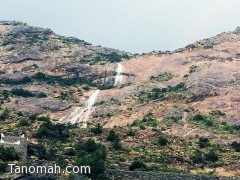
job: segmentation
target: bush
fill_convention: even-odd
[[[112,143],[112,147],[116,150],[118,150],[122,149],[122,145],[121,145],[119,136],[117,135],[115,139]]]
[[[135,161],[129,166],[129,170],[131,171],[135,171],[137,169],[143,170],[144,169],[147,167],[143,162],[139,161]]]
[[[131,129],[127,132],[127,136],[135,136],[135,132]]]
[[[30,125],[30,121],[26,118],[24,118],[20,120],[18,124],[20,126],[29,126]]]
[[[68,125],[62,124],[53,124],[47,117],[47,120],[41,124],[41,125],[35,134],[35,137],[41,139],[53,139],[61,141],[65,141],[70,137],[69,130],[70,127]]]
[[[204,163],[204,157],[202,153],[200,151],[196,150],[192,156],[191,155],[190,160],[193,161],[191,162],[196,164],[203,163]]]
[[[205,148],[209,146],[209,139],[208,138],[200,137],[199,142],[198,143],[200,148]]]
[[[21,89],[22,88],[18,89],[12,89],[11,92],[13,95],[25,97],[34,97],[35,95],[31,92],[27,90]]]
[[[161,146],[166,146],[169,142],[166,137],[165,137],[161,135],[158,139],[158,144]]]
[[[99,122],[94,129],[93,127],[91,130],[95,135],[100,134],[103,132],[102,126],[101,126]]]
[[[235,141],[233,142],[232,142],[231,146],[234,148],[236,152],[240,152],[240,143],[239,143]]]
[[[5,108],[0,115],[0,120],[4,120],[3,121],[9,118],[10,112],[7,108]]]
[[[219,160],[217,159],[219,159],[217,154],[213,151],[211,151],[205,155],[206,160],[211,162],[215,162]]]
[[[92,139],[89,139],[85,142],[80,142],[75,145],[75,149],[79,151],[78,152],[75,161],[76,165],[83,166],[83,165],[92,167],[91,168],[91,174],[88,174],[89,177],[94,180],[100,179],[105,172],[106,168],[106,150],[105,146],[102,145],[97,143]]]
[[[109,141],[113,142],[117,137],[117,136],[114,130],[110,130],[108,135],[106,139],[108,141]]]
[[[6,172],[7,168],[8,164],[7,166],[7,163],[4,163],[0,162],[0,173],[2,173]]]
[[[0,146],[0,160],[2,160],[3,162],[12,161],[16,161],[14,160],[19,161],[21,158],[21,153],[17,151],[12,147],[10,147]]]

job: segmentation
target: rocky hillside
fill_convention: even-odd
[[[78,107],[82,107],[88,98],[96,89],[100,89],[94,109],[89,118],[89,128],[93,128],[95,122],[106,128],[102,135],[97,135],[88,130],[80,130],[77,128],[72,131],[71,143],[83,138],[91,137],[109,147],[110,145],[106,140],[107,133],[112,129],[117,132],[125,149],[117,153],[111,150],[108,155],[108,168],[126,170],[133,160],[139,159],[154,171],[186,172],[194,174],[207,173],[222,176],[240,176],[240,161],[239,157],[240,145],[240,112],[239,108],[240,102],[240,31],[238,27],[235,31],[222,33],[214,37],[202,40],[171,52],[155,52],[139,55],[135,55],[125,52],[93,45],[82,40],[60,36],[48,29],[37,28],[18,22],[10,22],[0,21],[0,50],[1,54],[0,61],[0,101],[2,109],[6,108],[10,109],[14,118],[7,120],[8,126],[0,125],[0,131],[11,131],[18,132],[26,130],[33,134],[31,127],[38,128],[39,124],[30,125],[27,129],[18,128],[19,114],[24,116],[37,115],[48,115],[52,120],[57,122],[60,118],[69,115]],[[114,86],[114,80],[118,61],[123,66],[122,81],[118,86]],[[168,139],[165,144],[161,144],[164,138]],[[64,147],[68,148],[73,145],[68,143]],[[129,136],[129,131],[134,133]],[[38,141],[33,137],[33,141]],[[159,168],[159,163],[163,165]]]

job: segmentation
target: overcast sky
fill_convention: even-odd
[[[0,20],[16,20],[28,23],[30,25],[48,28],[61,35],[76,37],[92,43],[95,45],[100,45],[136,53],[148,52],[154,50],[173,50],[177,48],[182,47],[197,40],[213,36],[222,32],[233,30],[240,25],[240,0],[0,0]]]

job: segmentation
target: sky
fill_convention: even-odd
[[[173,50],[187,45],[201,39],[211,37],[223,32],[235,30],[237,26],[240,26],[240,0],[0,0],[1,9],[0,12],[0,20],[15,20],[25,22],[30,25],[52,29],[55,33],[66,36],[76,37],[96,45],[114,48],[134,53],[143,53],[153,51],[158,51]]]

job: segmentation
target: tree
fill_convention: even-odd
[[[113,142],[116,138],[117,136],[114,130],[110,130],[108,135],[106,139],[108,141],[109,141]]]
[[[10,113],[8,109],[6,107],[0,115],[0,120],[4,120],[3,121],[9,118]]]
[[[122,149],[122,145],[121,145],[119,136],[117,134],[116,136],[113,142],[112,141],[112,146],[115,150],[119,150]]]
[[[199,142],[198,143],[200,148],[205,148],[209,146],[209,139],[204,137],[200,137],[199,140]]]
[[[76,165],[83,166],[83,165],[92,167],[91,168],[91,174],[88,174],[88,176],[92,179],[97,180],[95,179],[100,179],[104,176],[106,168],[106,149],[104,145],[98,144],[92,139],[89,139],[85,142],[81,142],[75,145],[75,147],[77,150],[77,156],[75,160]]]
[[[202,153],[200,151],[196,150],[192,156],[190,158],[192,162],[196,164],[200,163],[204,163],[204,157]]]
[[[137,169],[145,169],[146,167],[146,166],[143,162],[139,161],[136,161],[132,162],[132,163],[129,167],[130,172],[131,171],[135,171]]]
[[[17,151],[12,147],[10,147],[0,146],[0,160],[2,160],[4,162],[11,161],[15,161],[15,160],[19,161],[21,158],[21,153]]]
[[[169,142],[166,137],[165,137],[161,135],[158,139],[158,144],[161,146],[166,146]]]
[[[214,162],[218,161],[218,159],[219,159],[217,154],[213,151],[211,151],[205,155],[207,161]]]
[[[95,135],[100,134],[103,132],[102,126],[101,126],[99,122],[96,126],[97,127],[92,128],[91,130]]]

